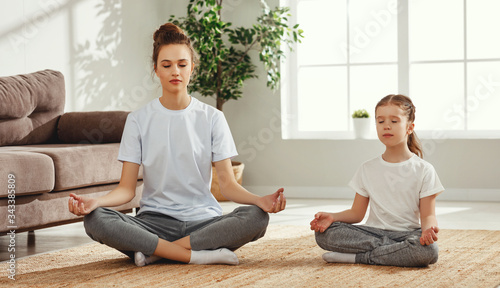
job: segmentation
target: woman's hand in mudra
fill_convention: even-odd
[[[263,211],[270,213],[277,213],[285,209],[286,205],[286,199],[284,193],[284,189],[280,187],[275,193],[261,197],[259,198],[258,205]]]

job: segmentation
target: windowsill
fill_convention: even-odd
[[[442,141],[450,139],[485,140],[489,140],[500,139],[500,131],[440,131],[438,130],[434,131],[427,130],[425,131],[416,131],[416,132],[420,140],[435,140]],[[353,131],[340,131],[336,132],[330,131],[323,131],[305,132],[303,131],[295,133],[290,133],[287,135],[283,134],[282,137],[285,140],[354,140],[359,141],[378,140],[378,138],[375,131],[370,131],[370,134],[365,138],[356,138]]]

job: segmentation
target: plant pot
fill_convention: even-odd
[[[369,136],[371,123],[370,118],[353,118],[353,126],[354,130],[355,138],[360,139],[367,139]]]
[[[222,194],[220,190],[219,181],[214,165],[212,163],[212,180],[211,187],[210,191],[218,201],[229,201]],[[244,164],[240,162],[231,161],[235,178],[237,182],[241,185],[242,183],[242,176],[244,168]]]

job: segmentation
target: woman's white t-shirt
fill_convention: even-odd
[[[410,231],[420,228],[420,211],[419,207],[420,199],[429,196],[445,191],[434,168],[431,164],[425,161],[414,154],[411,158],[403,162],[397,163],[390,163],[383,160],[382,156],[377,157],[362,164],[355,174],[349,185],[357,193],[370,199],[370,210],[366,225],[386,230],[401,231]]]
[[[143,166],[143,179],[144,185],[139,214],[148,211],[159,212],[182,221],[194,221],[222,215],[222,208],[210,192],[212,163],[237,156],[237,151],[228,124],[222,112],[192,97],[190,104],[184,110],[170,110],[164,107],[157,98],[140,109],[129,114],[127,118],[120,146],[118,160],[136,163]]]

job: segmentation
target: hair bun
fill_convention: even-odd
[[[162,25],[154,32],[153,37],[154,41],[153,46],[153,52],[152,59],[153,65],[156,71],[157,66],[158,56],[162,47],[166,45],[177,44],[182,45],[186,45],[191,55],[191,60],[194,64],[197,60],[197,56],[195,51],[192,46],[190,38],[186,35],[182,29],[176,25],[172,23],[167,23]]]
[[[177,33],[185,35],[184,31],[179,27],[176,25],[172,23],[166,23],[159,27],[159,29],[154,33],[153,38],[154,41],[158,41],[159,37],[164,37],[165,34],[172,34]]]

